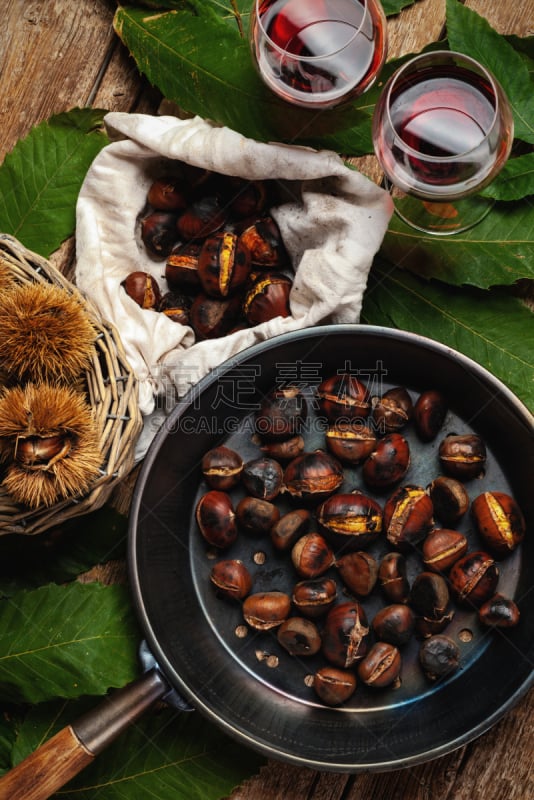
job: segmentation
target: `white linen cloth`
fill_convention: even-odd
[[[140,411],[147,417],[137,453],[142,455],[162,419],[152,416],[158,395],[180,397],[214,367],[251,345],[282,333],[326,322],[355,323],[359,321],[362,299],[373,258],[379,248],[393,210],[391,196],[361,174],[347,167],[337,153],[278,143],[259,143],[227,128],[216,126],[198,117],[186,121],[174,117],[112,112],[103,118],[111,143],[103,148],[90,167],[78,197],[76,227],[76,285],[118,330],[129,362],[138,380]],[[287,191],[288,201],[272,209],[296,272],[290,299],[291,317],[281,318],[214,340],[195,342],[191,328],[170,321],[162,313],[141,309],[120,286],[122,280],[135,269],[150,272],[165,293],[164,262],[150,258],[139,239],[137,219],[145,204],[147,191],[154,178],[165,173],[166,159],[176,159],[224,174],[251,179],[276,179]]]

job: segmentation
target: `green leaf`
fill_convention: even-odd
[[[390,262],[406,268],[422,277],[433,278],[458,286],[463,284],[486,288],[496,285],[510,285],[523,278],[534,279],[534,217],[530,203],[497,203],[487,216],[477,225],[463,233],[447,236],[424,235],[409,227],[394,213],[380,251]]]
[[[159,711],[150,711],[125,732],[87,768],[57,794],[64,800],[122,800],[127,797],[163,800],[216,800],[229,795],[234,788],[259,770],[265,759],[235,743],[197,713],[181,713],[167,708]],[[85,699],[76,702],[47,704],[32,709],[21,729],[13,756],[15,764],[62,727],[71,722],[91,707],[91,703]]]
[[[10,596],[21,589],[31,589],[50,582],[66,582],[95,566],[116,559],[124,558],[126,552],[127,518],[107,505],[96,511],[82,516],[50,531],[36,536],[6,535],[0,537],[0,596]]]
[[[74,583],[67,586],[48,585],[31,592],[20,592],[0,602],[0,700],[19,703],[23,702],[36,703],[59,697],[77,697],[84,694],[102,695],[111,687],[122,686],[138,675],[136,654],[140,635],[134,619],[128,590],[123,586],[104,587],[96,583],[83,585]]]
[[[447,31],[450,48],[468,55],[479,61],[492,71],[503,87],[508,97],[514,113],[515,137],[526,142],[534,143],[533,86],[526,63],[519,54],[506,39],[494,30],[485,19],[456,0],[447,0]]]
[[[480,193],[485,197],[493,198],[498,200],[511,201],[518,200],[530,195],[534,195],[534,151],[518,157],[509,159],[495,179]]]
[[[78,193],[90,163],[108,140],[100,128],[104,112],[87,108],[74,110],[54,116],[32,129],[26,138],[18,142],[13,150],[6,156],[0,172],[0,231],[16,236],[28,249],[47,257],[60,246],[61,242],[73,234],[75,227],[75,206]]]
[[[435,281],[425,282],[412,275],[390,265],[377,263],[373,268],[364,300],[363,317],[367,323],[386,325],[428,336],[459,351],[475,360],[506,384],[530,409],[534,411],[534,314],[519,300],[502,292],[486,292],[474,289],[461,291]]]
[[[399,13],[404,8],[410,6],[414,4],[415,0],[382,0],[382,6],[384,11],[387,17],[395,15]]]

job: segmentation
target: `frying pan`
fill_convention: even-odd
[[[43,800],[93,759],[94,755],[159,697],[183,708],[195,709],[243,744],[270,757],[321,770],[356,772],[362,770],[382,771],[412,765],[444,755],[485,732],[523,696],[533,682],[534,618],[527,605],[532,585],[534,529],[534,431],[532,414],[501,382],[469,358],[425,337],[376,326],[328,325],[285,334],[245,350],[201,380],[168,417],[147,453],[133,496],[129,530],[129,568],[133,599],[144,633],[145,673],[139,680],[110,696],[105,703],[53,738],[0,781],[1,797]],[[240,606],[218,597],[208,579],[215,557],[241,558],[252,571],[255,591],[290,590],[297,579],[286,554],[275,552],[267,539],[244,534],[223,554],[213,554],[200,535],[194,520],[195,503],[205,490],[199,467],[204,452],[222,442],[240,452],[246,461],[261,454],[252,436],[254,410],[267,390],[282,382],[298,382],[308,400],[309,414],[305,432],[307,450],[324,445],[324,432],[315,415],[312,388],[325,378],[347,369],[358,374],[376,395],[397,384],[407,387],[414,397],[423,389],[438,388],[447,396],[449,412],[437,441],[423,445],[409,432],[412,461],[405,482],[427,485],[438,473],[437,448],[442,435],[474,431],[482,436],[489,451],[485,475],[465,484],[472,499],[487,488],[513,493],[527,520],[527,535],[521,547],[500,563],[499,590],[515,599],[521,611],[520,625],[506,633],[482,628],[473,609],[458,609],[446,632],[460,646],[460,669],[440,682],[428,682],[418,664],[418,641],[404,647],[400,687],[378,690],[361,686],[344,706],[330,709],[319,702],[308,684],[321,660],[290,657],[279,645],[274,632],[256,632],[243,625]],[[468,537],[470,549],[482,549],[467,514],[458,527]],[[370,619],[383,602],[376,591],[363,601]],[[363,486],[357,470],[346,470],[346,489]],[[409,578],[421,569],[417,554],[408,556]],[[383,542],[370,548],[377,558],[385,551]],[[290,508],[289,500],[281,499],[281,512]],[[364,490],[383,504],[386,497]]]

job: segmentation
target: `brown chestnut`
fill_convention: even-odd
[[[234,600],[241,600],[248,595],[252,587],[252,578],[248,569],[240,560],[225,560],[217,562],[213,567],[210,576],[211,581],[221,595]]]
[[[196,290],[200,288],[200,279],[198,271],[198,262],[201,245],[195,242],[191,242],[185,245],[180,243],[174,246],[166,261],[165,272],[165,278],[171,290],[184,291]]]
[[[456,601],[461,605],[478,607],[495,594],[499,577],[499,570],[492,557],[483,551],[475,551],[467,554],[453,564],[449,576],[452,593]]]
[[[174,245],[179,237],[176,229],[177,217],[175,213],[167,211],[154,211],[141,218],[141,238],[149,254],[158,259],[162,259],[167,258],[170,254]]]
[[[203,293],[199,293],[195,298],[190,309],[190,323],[198,339],[202,340],[215,338],[228,334],[240,311],[240,301],[238,295],[224,299],[209,297]]]
[[[282,623],[277,632],[277,639],[281,646],[291,655],[302,657],[315,655],[321,649],[321,637],[316,625],[310,620],[300,617],[290,617]]]
[[[407,576],[407,570],[405,557],[401,553],[391,552],[385,554],[379,564],[378,580],[383,593],[388,600],[392,603],[403,603],[407,601],[409,593],[409,584]]]
[[[418,574],[415,578],[412,585],[409,598],[410,604],[416,613],[420,616],[435,620],[439,620],[445,616],[449,607],[450,596],[447,583],[441,575],[434,573],[425,571]]]
[[[431,389],[421,393],[417,399],[414,406],[414,424],[416,432],[422,442],[429,442],[436,438],[444,423],[448,411],[445,397],[439,390]]]
[[[288,439],[277,441],[264,442],[260,445],[260,449],[268,456],[282,462],[287,462],[300,455],[304,452],[305,448],[304,438],[299,434]]]
[[[376,642],[371,648],[367,654],[359,664],[357,669],[358,677],[368,686],[375,688],[383,688],[388,686],[395,682],[399,676],[402,662],[400,652],[395,646],[390,643],[384,642]]]
[[[243,467],[243,460],[241,456],[233,450],[223,445],[211,449],[202,457],[201,466],[202,473],[207,484],[213,489],[217,489],[226,491],[236,486],[239,482]]]
[[[356,688],[357,683],[355,674],[349,671],[327,666],[322,668],[317,671],[314,677],[313,687],[318,697],[328,706],[335,706],[340,705],[348,700],[353,694]]]
[[[260,457],[251,460],[245,463],[243,469],[241,477],[243,485],[249,494],[255,497],[270,501],[274,499],[279,493],[282,487],[284,473],[282,468],[278,462],[271,458],[265,457]]]
[[[189,297],[169,291],[163,295],[158,306],[157,310],[170,320],[183,325],[190,325],[190,309],[193,302]]]
[[[459,481],[453,478],[445,476],[440,476],[432,481],[427,490],[432,501],[435,515],[445,526],[454,527],[468,510],[470,501],[469,496],[463,484]]]
[[[376,501],[361,492],[355,490],[349,493],[336,494],[324,501],[317,510],[316,517],[319,524],[339,551],[347,549],[353,550],[369,544],[376,539],[382,529],[382,510]]]
[[[410,464],[410,450],[408,442],[400,433],[391,433],[379,440],[374,450],[363,463],[362,476],[365,483],[369,488],[380,490],[389,488],[400,481],[405,476]]]
[[[298,539],[309,531],[311,519],[311,514],[308,510],[302,509],[296,509],[281,516],[279,520],[273,526],[270,531],[270,536],[274,547],[281,552],[292,548],[295,543]]]
[[[490,627],[507,628],[516,626],[519,622],[520,616],[519,608],[513,600],[501,594],[496,594],[484,603],[479,609],[478,616],[481,623],[486,626]]]
[[[286,251],[278,226],[272,217],[266,216],[256,221],[241,234],[242,243],[249,250],[251,257],[251,262],[256,268],[269,269],[275,269],[286,266],[289,262],[289,257]]]
[[[486,461],[486,449],[482,438],[475,434],[466,434],[460,435],[450,434],[440,443],[438,456],[442,467],[446,474],[463,481],[472,479],[482,474]]]
[[[421,646],[419,652],[419,660],[425,675],[429,680],[434,681],[447,676],[454,672],[459,667],[460,657],[460,652],[458,647],[452,639],[444,635],[434,635],[427,639]]]
[[[292,594],[292,601],[297,610],[306,617],[315,618],[320,616],[327,612],[335,602],[337,595],[337,587],[334,579],[324,577],[300,581],[294,586]]]
[[[405,549],[416,544],[425,538],[433,526],[433,505],[431,499],[422,487],[411,485],[405,485],[397,489],[386,502],[384,508],[384,527],[388,541],[394,548]]]
[[[526,526],[524,517],[516,501],[508,494],[497,491],[487,491],[476,497],[472,504],[471,511],[478,531],[486,546],[497,556],[501,558],[510,554],[521,542],[525,535]]]
[[[210,236],[204,241],[198,259],[198,273],[202,287],[205,293],[214,297],[225,297],[234,293],[246,283],[250,270],[250,255],[248,251],[241,243],[239,237],[232,233],[220,231]]]
[[[280,517],[280,511],[273,503],[259,498],[246,496],[239,501],[236,508],[236,519],[240,530],[259,536],[269,534],[271,529],[278,521]]]
[[[304,453],[292,460],[286,467],[283,480],[285,489],[293,498],[301,499],[307,502],[318,502],[332,494],[340,487],[344,479],[343,469],[340,463],[332,456],[321,450],[308,453]]]
[[[13,457],[14,461],[18,466],[30,470],[39,470],[43,467],[50,467],[69,454],[75,444],[75,434],[64,431],[60,433],[48,435],[44,434],[17,436],[16,448]]]
[[[291,551],[291,559],[297,573],[303,578],[312,578],[319,577],[331,567],[334,563],[334,554],[323,537],[319,533],[311,532],[301,537],[294,545]]]
[[[287,317],[291,316],[290,295],[293,283],[291,279],[281,272],[268,272],[260,275],[253,280],[245,295],[243,303],[243,313],[248,323],[253,326],[261,324],[277,317]]]
[[[349,373],[339,373],[321,382],[317,389],[318,400],[320,410],[331,423],[341,419],[348,420],[359,419],[360,421],[368,416],[370,409],[370,400],[368,390],[365,384]]]
[[[426,538],[422,546],[422,554],[425,567],[431,571],[440,572],[446,571],[451,568],[455,561],[464,555],[467,551],[468,543],[466,537],[458,531],[449,529],[434,529]]]
[[[123,280],[121,284],[130,298],[136,302],[142,309],[146,309],[157,310],[161,301],[161,293],[158,285],[156,281],[149,273],[142,271],[134,271]]]
[[[372,555],[364,551],[355,551],[346,554],[336,559],[335,565],[346,588],[355,594],[363,597],[368,595],[374,587],[378,576],[378,564]]]
[[[161,210],[180,210],[185,209],[188,203],[188,197],[182,180],[170,176],[156,179],[149,188],[147,195],[147,201],[154,209]]]
[[[283,441],[299,435],[307,416],[307,403],[299,387],[290,385],[272,388],[262,399],[258,410],[255,416],[255,430],[261,441]]]
[[[343,463],[353,465],[358,464],[373,452],[376,445],[376,435],[367,425],[353,420],[345,421],[339,420],[329,426],[325,433],[325,439],[328,450]]]
[[[203,538],[212,546],[223,549],[233,543],[237,537],[237,529],[235,515],[231,499],[227,493],[216,490],[210,490],[199,499],[196,508],[196,520]]]
[[[375,635],[378,640],[390,643],[398,647],[405,645],[411,638],[413,634],[415,626],[415,617],[411,608],[405,604],[391,604],[378,611],[372,621],[372,628]]]
[[[290,613],[291,601],[288,595],[279,591],[252,593],[244,600],[242,610],[244,619],[246,623],[257,630],[264,631],[277,627],[283,623]]]
[[[368,650],[369,628],[365,611],[362,605],[357,601],[341,603],[333,607],[328,613],[325,621],[322,639],[322,653],[331,664],[343,668],[348,668],[364,657]]]
[[[227,216],[226,212],[221,204],[220,198],[216,195],[202,197],[193,202],[178,218],[176,222],[176,227],[180,236],[184,241],[204,239],[222,228],[226,220]]]
[[[388,390],[380,397],[375,399],[372,405],[372,416],[377,429],[385,433],[398,431],[405,427],[412,418],[414,412],[412,399],[408,391],[403,387],[395,387]]]

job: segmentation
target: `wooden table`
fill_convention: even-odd
[[[139,76],[134,63],[112,30],[112,20],[115,7],[113,0],[4,0],[0,56],[0,160],[37,123],[55,113],[86,105],[117,111],[156,113],[162,97]],[[272,762],[257,776],[233,792],[232,800],[475,800],[532,800],[534,796],[533,754],[534,748],[534,690],[499,723],[477,740],[442,758],[418,767],[381,774],[336,775]],[[423,45],[441,37],[445,17],[445,0],[420,0],[388,22],[391,57],[419,50]],[[526,36],[534,34],[534,0],[467,0],[466,4],[487,18],[499,32]],[[70,239],[51,259],[65,274],[72,274],[74,243]],[[132,482],[128,481],[116,497],[116,504],[123,511],[127,511]],[[114,580],[121,566],[114,564],[98,575],[100,579]],[[369,157],[361,162],[361,169],[372,176],[376,171],[375,161]]]

